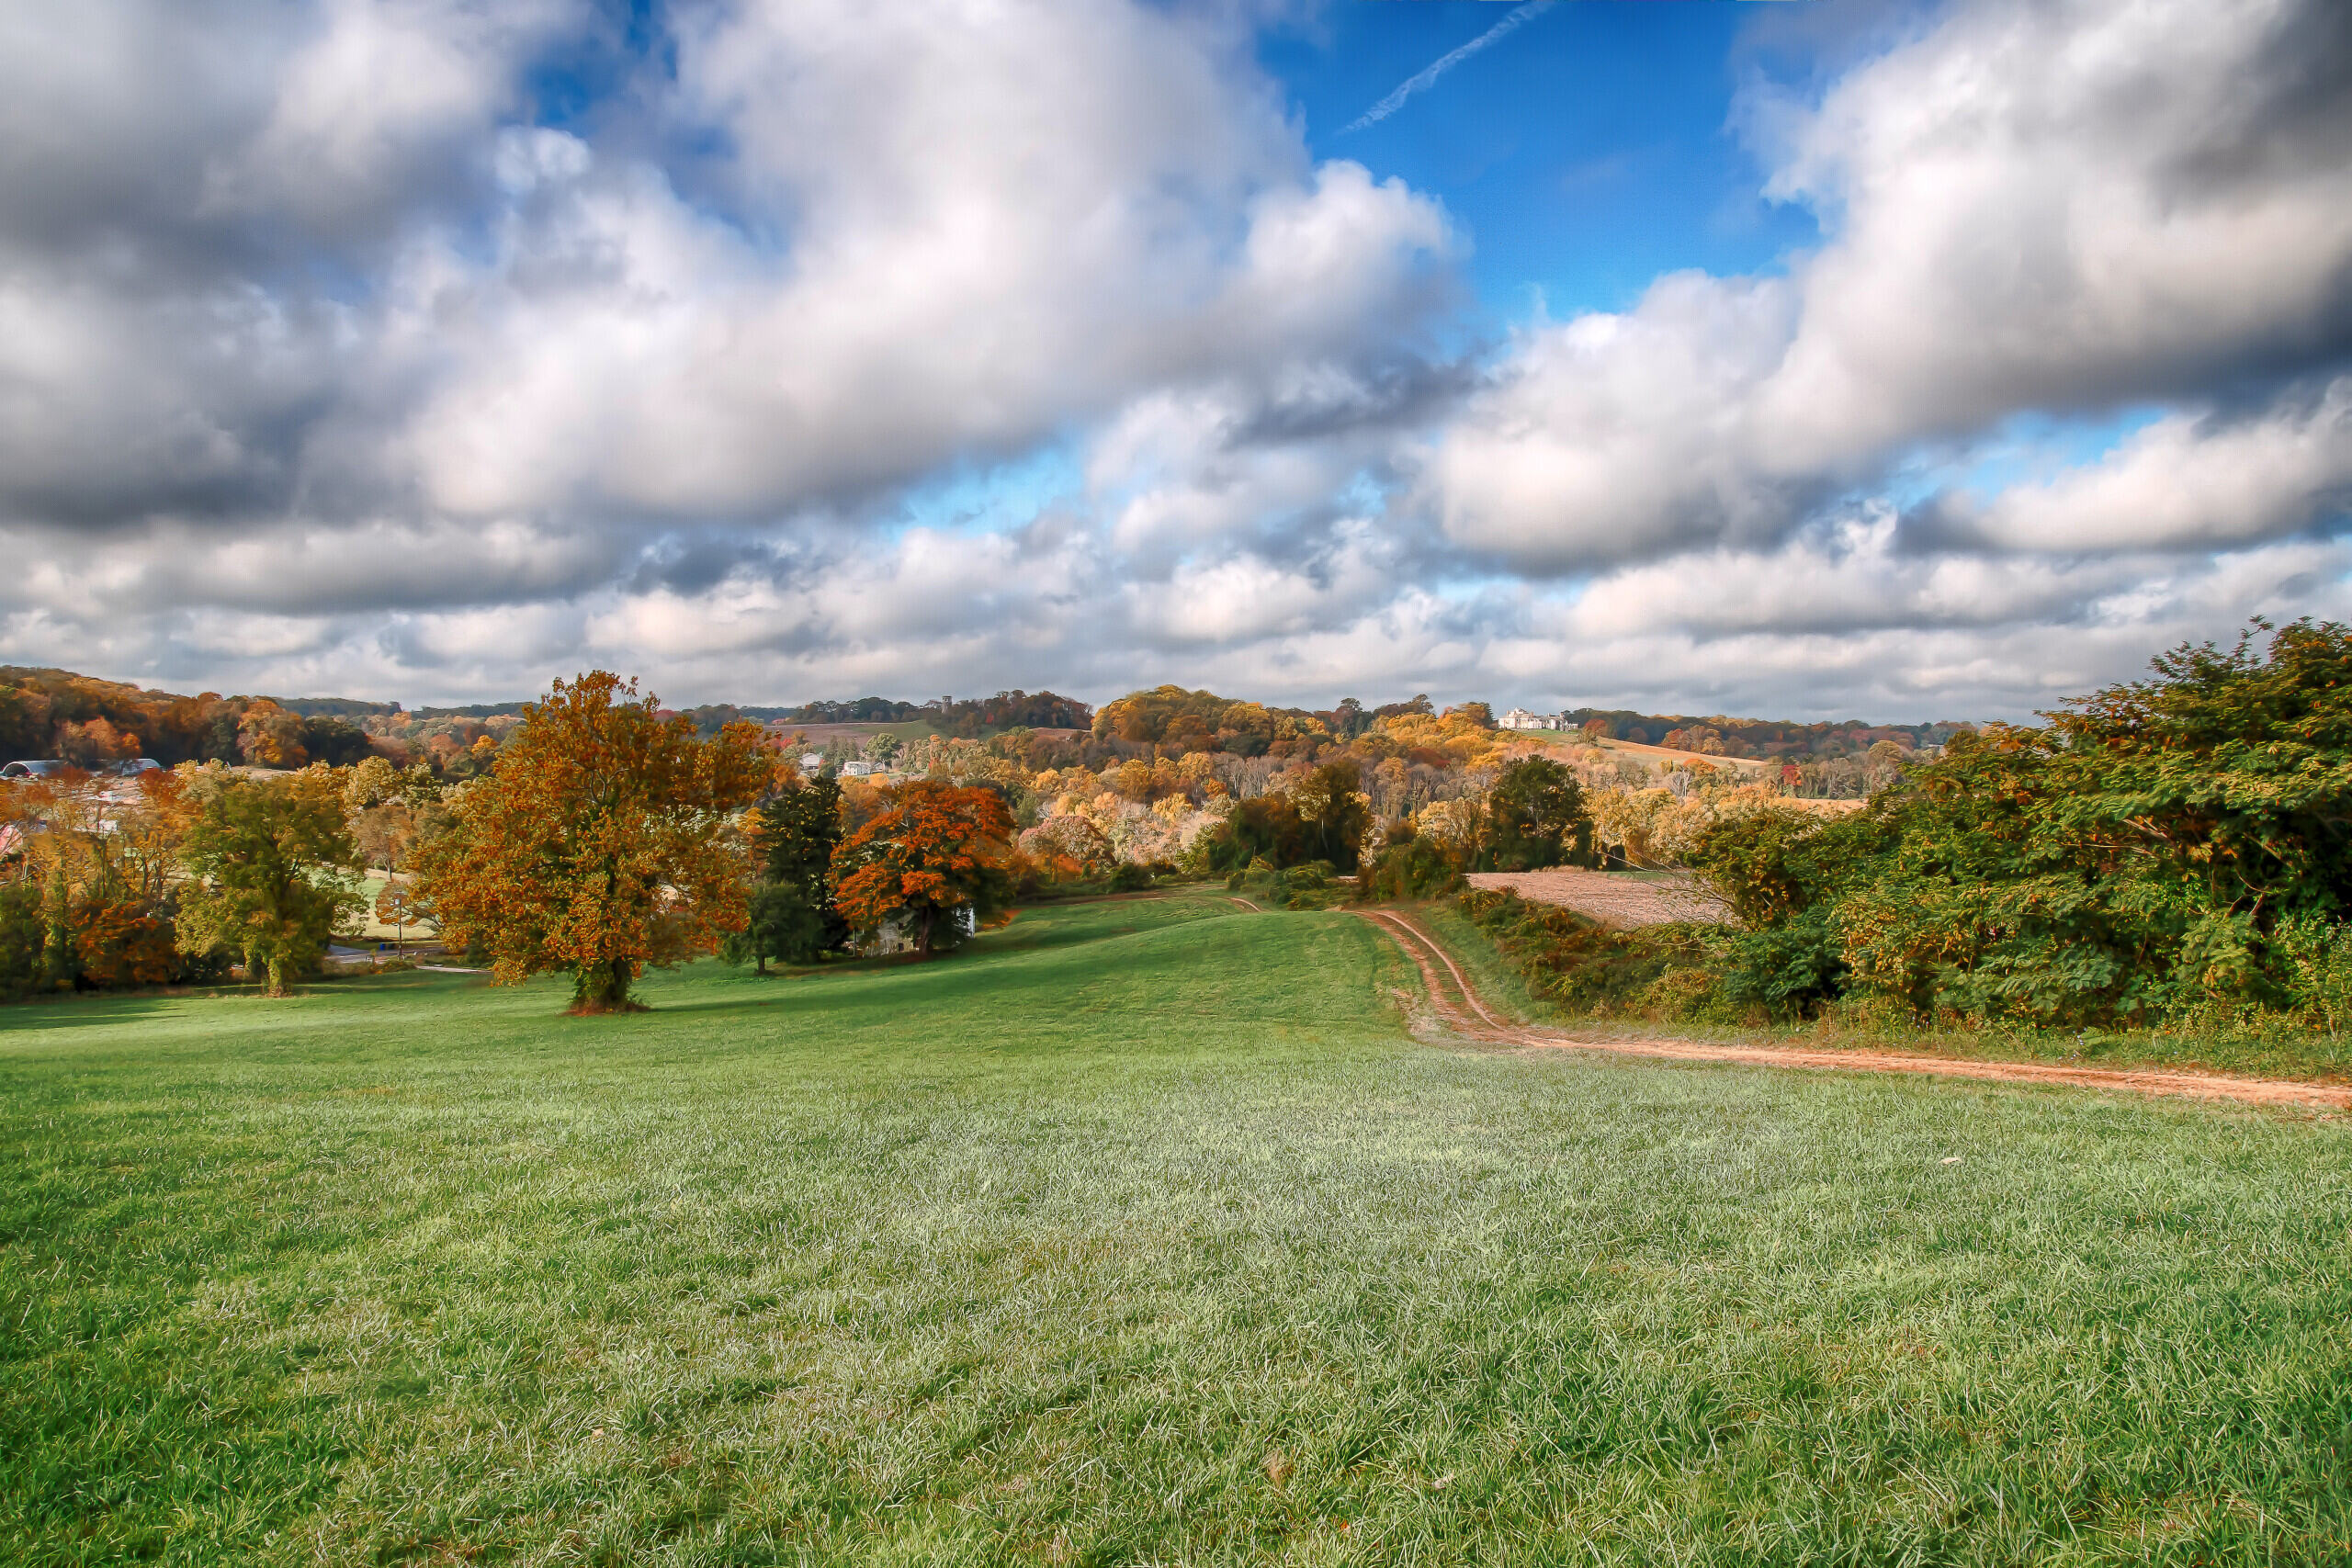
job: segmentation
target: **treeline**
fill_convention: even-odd
[[[1654,715],[1582,707],[1562,714],[1564,727],[1588,735],[1705,753],[1802,762],[1865,756],[1873,746],[1887,742],[1911,752],[1940,746],[1952,736],[1975,728],[1962,721],[1872,726],[1855,720],[1801,723],[1714,716]]]
[[[77,779],[17,785],[0,795],[0,997],[14,998],[39,992],[125,988],[220,980],[239,963],[281,995],[294,977],[316,969],[331,933],[359,910],[357,859],[342,784],[351,771],[315,763],[296,772],[254,778],[215,764],[141,774],[128,790]]]
[[[1850,1007],[1911,1020],[1984,1021],[2063,1028],[2109,1024],[2227,1027],[2271,1017],[2335,1032],[2352,1019],[2352,628],[2305,619],[2227,648],[2186,645],[2154,660],[2152,679],[2109,687],[2045,716],[2042,726],[1991,726],[1950,736],[1940,757],[1912,766],[1858,811],[1834,818],[1772,808],[1724,813],[1694,835],[1684,856],[1737,919],[1731,928],[1610,934],[1486,895],[1473,911],[1505,933],[1551,994],[1577,1004],[1687,1017],[1801,1016]]]
[[[343,766],[368,753],[368,735],[346,717],[302,715],[267,697],[174,694],[50,669],[0,668],[0,759],[56,759],[88,769],[144,756],[169,767],[184,761],[216,761],[295,769],[314,761]]]
[[[1090,705],[1048,691],[1033,694],[1016,689],[977,699],[944,697],[922,705],[872,696],[844,701],[817,701],[792,707],[770,709],[734,708],[722,705],[694,710],[696,716],[724,715],[791,724],[861,724],[927,722],[942,734],[967,739],[982,738],[1012,729],[1087,729],[1093,717]]]
[[[1332,710],[1273,707],[1197,690],[1164,685],[1130,694],[1105,705],[1092,720],[1096,736],[1172,751],[1284,756],[1319,741],[1354,739],[1388,719],[1437,716],[1427,694],[1367,711],[1357,698],[1345,698]],[[1484,703],[1470,703],[1455,710],[1491,730],[1491,711]]]

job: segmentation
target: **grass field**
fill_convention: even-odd
[[[323,987],[296,999],[138,998],[0,1009],[0,1561],[238,1562],[2346,1562],[2352,1554],[2352,1134],[2344,1121],[2046,1089],[1447,1050],[1413,1043],[1384,991],[1412,974],[1364,922],[1341,914],[1250,914],[1190,895],[1042,910],[943,964],[761,980],[709,964],[649,983],[652,1015],[569,1021],[560,981],[505,992],[463,976],[399,975]]]

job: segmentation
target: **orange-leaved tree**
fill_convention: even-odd
[[[514,984],[535,973],[568,970],[574,976],[574,1012],[629,1009],[631,986],[647,965],[664,965],[711,951],[722,932],[742,928],[750,860],[733,817],[770,789],[775,765],[756,725],[736,722],[704,742],[688,716],[661,716],[654,699],[603,671],[555,683],[546,700],[526,706],[524,724],[497,753],[492,769],[451,796],[452,824],[416,855],[414,897],[451,945],[487,952],[499,983]]]
[[[921,779],[892,792],[882,810],[861,826],[835,851],[836,907],[854,930],[868,936],[895,922],[924,958],[955,948],[976,931],[1010,920],[1012,818],[1001,796],[990,790]]]

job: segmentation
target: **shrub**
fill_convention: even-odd
[[[0,887],[0,999],[18,999],[32,993],[40,985],[47,932],[40,890],[27,884],[19,883]]]
[[[1490,938],[1519,970],[1531,994],[1575,1012],[1600,1014],[1650,1011],[1658,998],[1651,994],[1671,971],[1698,973],[1699,980],[1675,980],[1674,1017],[1690,1016],[1702,1001],[1710,956],[1700,930],[1679,924],[1615,931],[1564,908],[1530,902],[1509,891],[1473,890],[1461,896],[1458,907]]]
[[[1417,835],[1384,849],[1374,862],[1358,875],[1361,897],[1374,901],[1436,897],[1459,891],[1466,885],[1459,860],[1433,838]]]

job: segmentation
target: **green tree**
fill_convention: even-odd
[[[42,979],[46,933],[41,890],[29,882],[0,883],[0,999],[17,999],[33,993]]]
[[[1510,872],[1545,868],[1574,859],[1589,860],[1592,826],[1578,781],[1568,768],[1546,758],[1532,756],[1506,766],[1487,796],[1480,869]]]
[[[1724,826],[1711,833],[1695,858],[1758,933],[1807,928],[1809,951],[1834,943],[1837,964],[1806,960],[1823,982],[1876,991],[1915,1008],[2055,1024],[2162,1019],[2192,1008],[2310,1008],[2314,953],[2331,950],[2352,908],[2352,627],[2305,620],[2274,630],[2266,656],[2250,633],[2231,649],[2185,645],[2153,660],[2154,679],[2114,686],[2069,704],[2043,727],[2001,727],[1954,735],[1936,761],[1914,765],[1860,812],[1834,823]],[[1785,951],[1752,942],[1751,991],[1763,994],[1767,967],[1789,965]]]
[[[720,955],[730,964],[754,963],[755,972],[764,976],[769,960],[795,964],[811,964],[827,947],[829,925],[839,920],[829,905],[813,904],[804,888],[792,883],[763,882],[751,890],[747,902],[747,920],[743,931],[729,933],[722,940]]]
[[[839,780],[826,773],[778,789],[756,808],[750,827],[759,858],[761,886],[752,894],[752,921],[760,926],[765,908],[765,951],[745,946],[735,949],[750,959],[774,958],[796,964],[813,963],[823,953],[845,948],[851,928],[833,905],[832,860],[843,834]]]
[[[365,906],[357,886],[358,852],[346,822],[340,782],[323,766],[311,766],[286,777],[261,779],[221,775],[198,785],[196,808],[180,852],[190,880],[182,891],[178,927],[181,949],[195,954],[223,949],[243,953],[249,975],[266,974],[269,997],[288,996],[291,977],[315,968],[330,938]]]
[[[1290,801],[1300,820],[1306,825],[1311,851],[1304,859],[1327,862],[1341,874],[1354,874],[1359,867],[1363,841],[1372,824],[1372,806],[1363,790],[1361,771],[1354,762],[1334,762],[1313,770],[1291,791]]]

